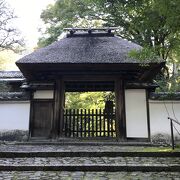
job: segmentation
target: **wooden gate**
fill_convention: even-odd
[[[103,109],[66,109],[64,112],[64,127],[63,129],[65,137],[86,137],[90,138],[97,137],[116,137],[116,133],[115,128],[116,130],[115,117],[115,109],[111,112],[107,112]]]
[[[34,101],[33,103],[32,101],[32,106],[31,123],[30,127],[31,131],[31,137],[43,137],[48,138],[50,135],[52,119],[53,119],[53,102],[45,101]]]

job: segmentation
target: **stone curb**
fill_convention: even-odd
[[[140,146],[155,147],[159,147],[160,145],[158,144],[154,144],[150,142],[106,142],[108,141],[104,142],[87,142],[89,141],[84,142],[72,141],[73,142],[69,141],[70,142],[64,141],[59,142],[43,141],[45,142],[41,141],[40,142],[38,141],[30,141],[26,142],[16,142],[13,144],[18,145],[60,145],[64,146],[68,145],[73,146],[102,146],[100,145],[105,146],[118,146],[116,145],[121,146]]]
[[[120,171],[133,172],[137,171],[146,172],[163,172],[161,171],[170,172],[180,172],[180,166],[176,165],[160,166],[131,166],[113,165],[96,165],[98,164],[92,165],[94,164],[88,165],[80,165],[76,164],[78,165],[69,165],[51,166],[0,166],[0,171],[92,171],[97,172],[101,171],[114,172]]]
[[[0,158],[11,158],[30,157],[180,157],[180,152],[92,152],[79,151],[75,152],[70,152],[66,151],[68,152],[0,152]]]

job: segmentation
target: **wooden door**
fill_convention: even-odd
[[[51,128],[52,124],[53,116],[53,103],[48,101],[34,101],[32,105],[32,118],[31,133],[31,137],[44,137],[48,138],[50,135]]]

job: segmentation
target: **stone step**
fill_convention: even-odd
[[[78,140],[74,139],[70,140],[68,139],[70,138],[63,140],[62,139],[58,141],[42,140],[41,141],[37,140],[33,140],[26,142],[17,142],[14,144],[19,145],[54,145],[69,146],[67,145],[76,146],[151,146],[159,146],[158,144],[154,144],[150,142],[138,142],[134,141],[120,142],[114,140],[108,141],[109,140],[103,141],[94,141],[82,140]]]
[[[50,179],[57,180],[179,180],[180,174],[180,172],[138,172],[140,171],[132,172],[104,172],[106,171],[100,172],[92,172],[84,171],[86,172],[78,171],[73,171],[75,172],[67,171],[1,171],[0,174],[0,180],[16,180],[14,179],[21,180],[33,180],[37,179],[50,180]]]
[[[37,145],[32,145],[28,144],[24,145],[19,145],[12,143],[13,144],[8,143],[10,144],[1,144],[0,147],[0,152],[144,152],[144,150],[148,147],[140,146],[128,146],[118,145],[114,146],[108,145],[101,145],[97,146],[91,145],[82,146],[78,145],[53,145],[55,144],[49,145],[39,144]]]
[[[155,157],[157,158],[151,157],[55,157],[41,158],[36,157],[32,158],[0,158],[0,171],[106,171],[110,172],[119,171],[126,171],[131,172],[133,171],[160,172],[164,171],[169,172],[180,172],[180,159],[177,157]]]

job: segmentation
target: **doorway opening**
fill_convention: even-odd
[[[65,101],[64,118],[64,127],[63,129],[65,137],[88,138],[116,138],[115,104],[114,83],[112,82],[106,83],[108,82],[99,83],[101,82],[78,82],[74,83],[66,83]]]

